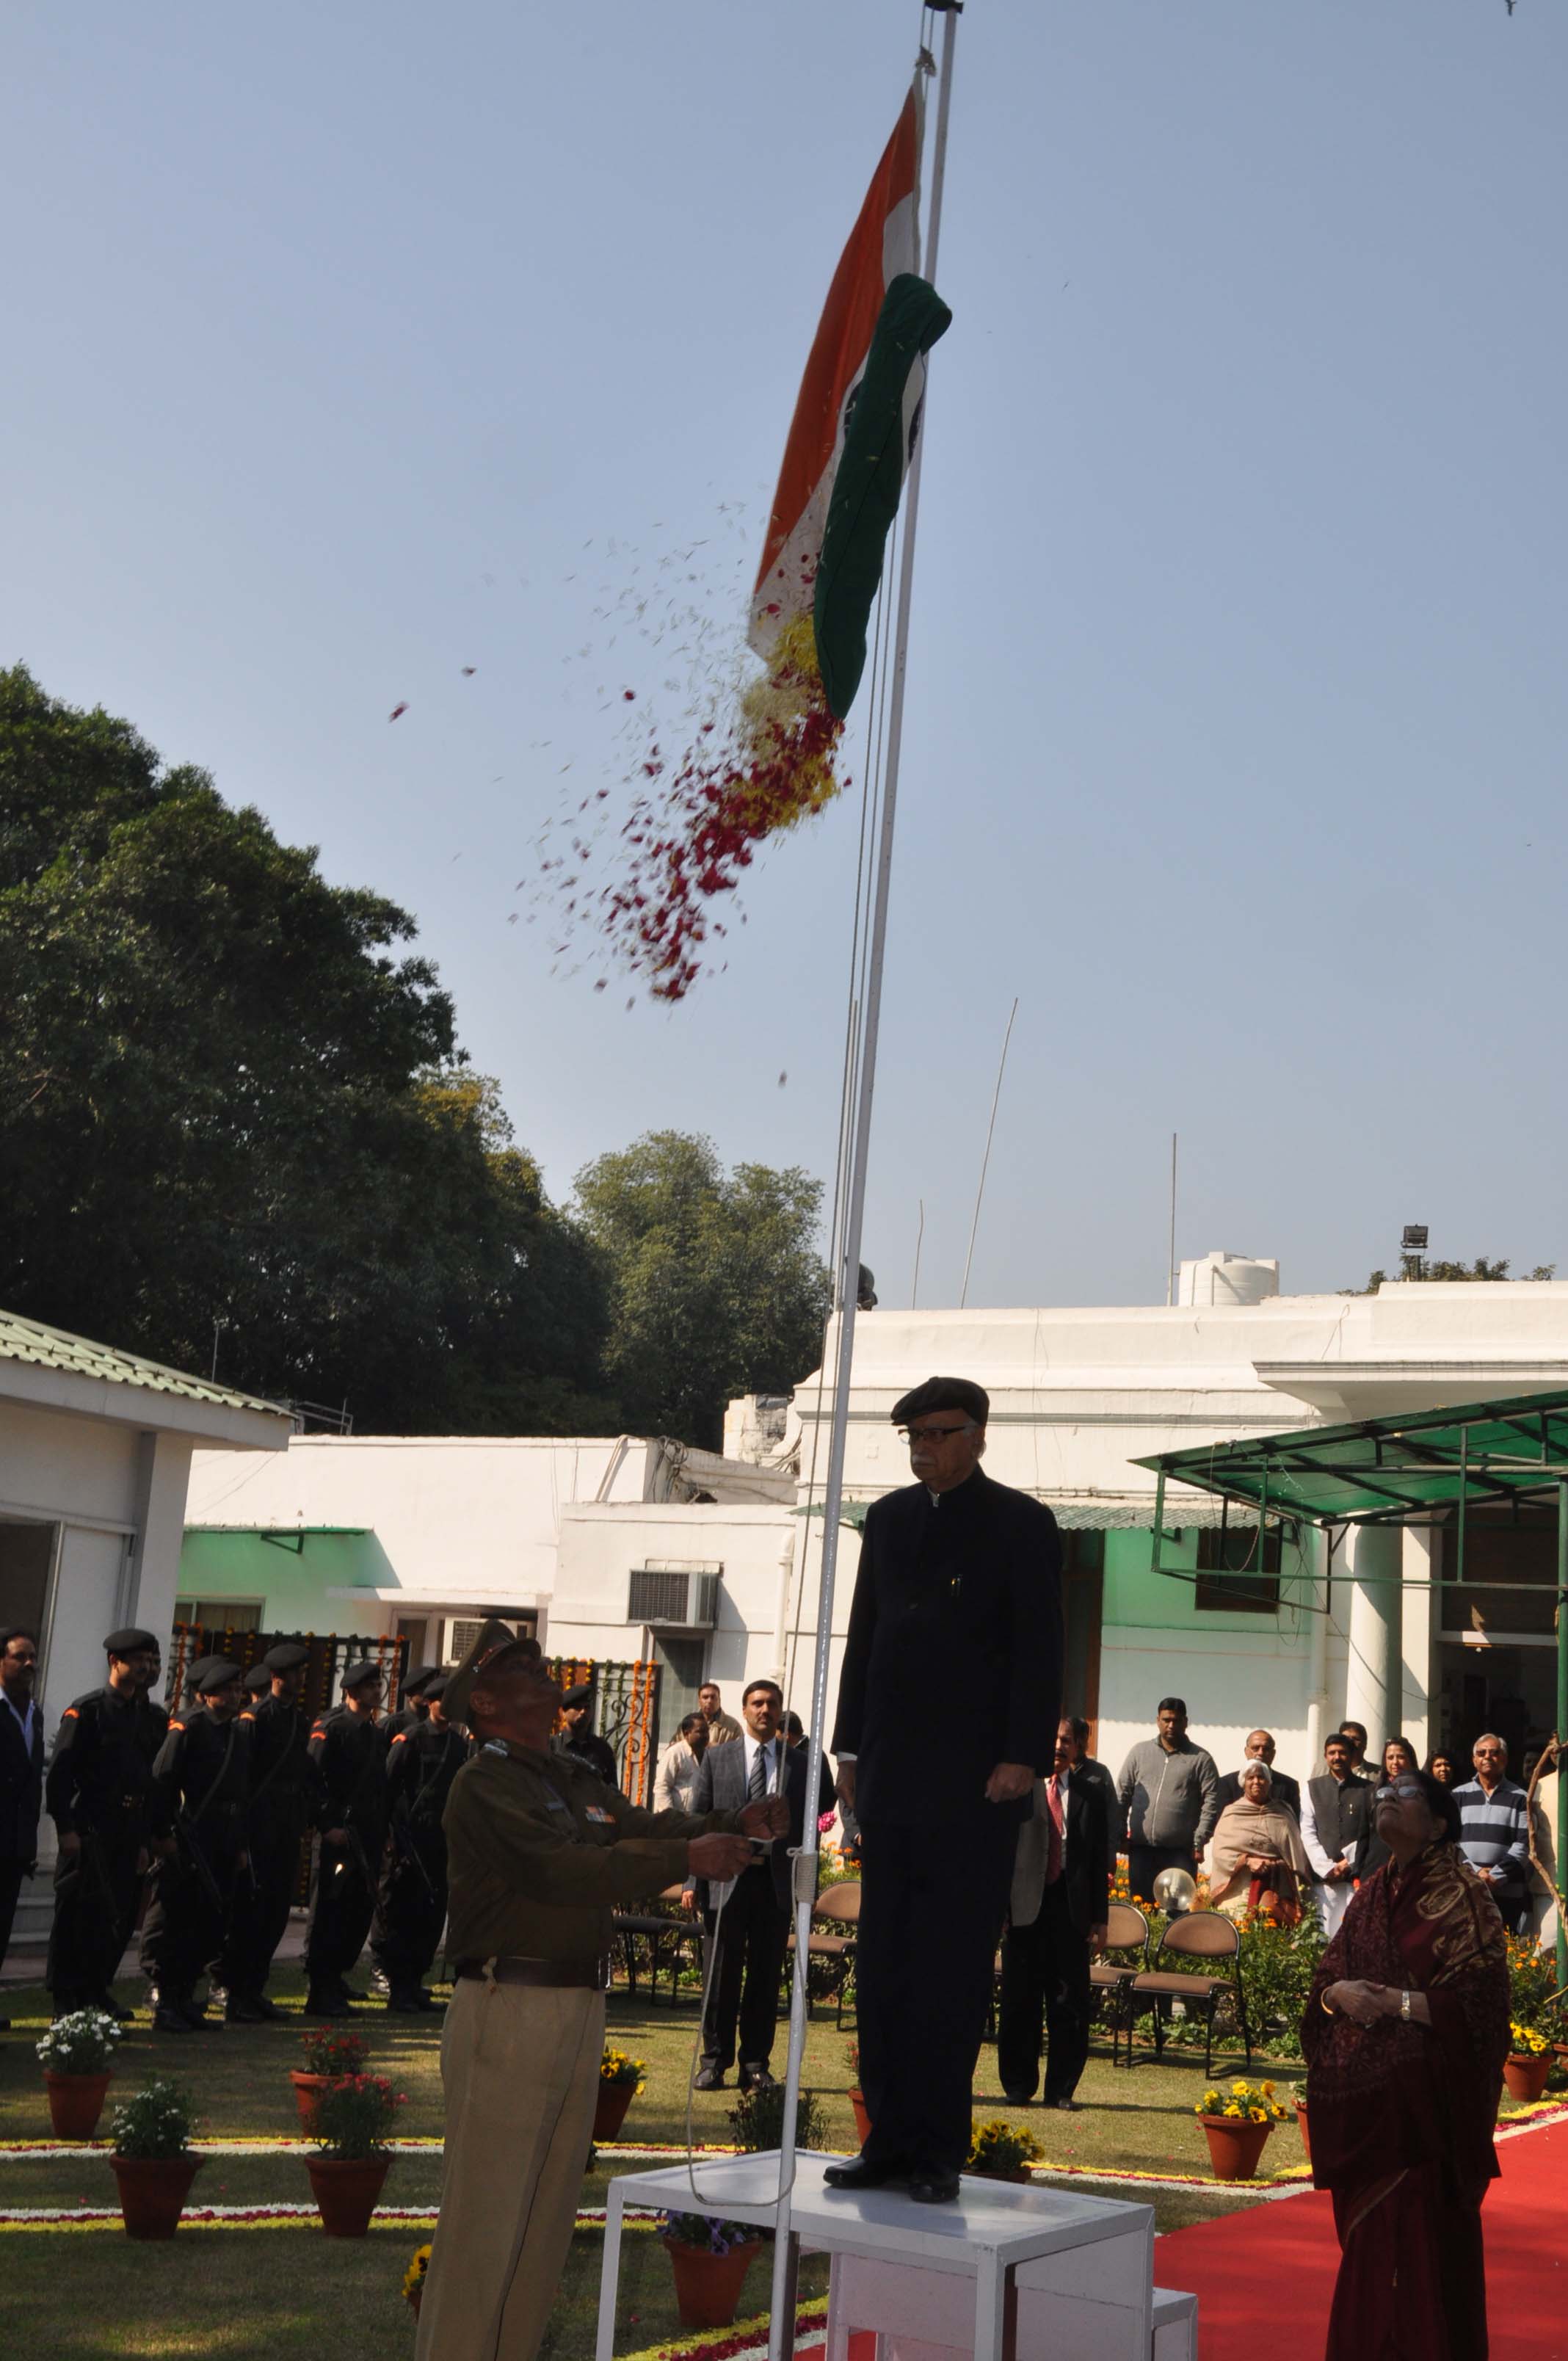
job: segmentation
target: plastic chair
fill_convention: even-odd
[[[1174,1999],[1203,2008],[1206,2026],[1205,2072],[1212,2072],[1214,2020],[1221,1997],[1233,1996],[1248,2068],[1251,2062],[1251,2041],[1240,1971],[1240,1928],[1216,1910],[1190,1912],[1170,1921],[1160,1942],[1155,1970],[1135,1974],[1127,1987],[1129,2057],[1131,2053],[1131,2029],[1143,2000],[1152,2006],[1157,2059],[1163,2055],[1163,2003]],[[1205,1974],[1159,1969],[1158,1960],[1167,1955],[1230,1961],[1227,1972]]]
[[[1090,1964],[1091,1989],[1107,1994],[1107,2013],[1113,2031],[1113,2066],[1118,2062],[1120,2038],[1124,2030],[1127,2037],[1128,2065],[1132,2064],[1132,2015],[1126,2005],[1127,1990],[1135,1976],[1148,1968],[1149,1927],[1144,1912],[1133,1903],[1112,1902],[1108,1907],[1106,1953]],[[1109,1954],[1135,1952],[1135,1959],[1113,1959]]]

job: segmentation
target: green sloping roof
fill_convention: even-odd
[[[1556,1391],[1306,1431],[1244,1443],[1199,1446],[1136,1461],[1172,1481],[1318,1523],[1398,1521],[1453,1506],[1552,1497],[1568,1470],[1568,1392]],[[1166,1518],[1179,1521],[1179,1506],[1167,1499]]]
[[[12,1312],[0,1311],[0,1361],[7,1360],[99,1381],[140,1388],[218,1407],[288,1416],[286,1409],[279,1403],[226,1389],[139,1356],[44,1324]]]

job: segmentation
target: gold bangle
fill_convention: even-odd
[[[1331,2006],[1327,1995],[1328,1987],[1323,1991],[1320,1995],[1320,2004],[1324,2013],[1332,2017],[1337,2015],[1339,2012]]]

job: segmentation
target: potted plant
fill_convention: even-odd
[[[116,2180],[126,2235],[139,2239],[171,2239],[174,2235],[193,2180],[203,2160],[192,2152],[191,2139],[196,2120],[186,2095],[170,2081],[156,2078],[115,2109],[112,2119],[114,2150],[110,2159]]]
[[[1276,2095],[1276,2086],[1271,2081],[1255,2084],[1239,2077],[1223,2092],[1215,2087],[1206,2091],[1193,2110],[1204,2126],[1215,2178],[1229,2180],[1253,2178],[1266,2142],[1276,2124],[1286,2119],[1286,2110]]]
[[[689,2213],[664,2215],[659,2234],[671,2260],[680,2320],[690,2329],[711,2329],[733,2323],[746,2274],[762,2242],[755,2226]]]
[[[1510,2023],[1510,2048],[1504,2064],[1504,2081],[1508,2094],[1517,2101],[1530,2104],[1541,2099],[1555,2060],[1552,2043],[1543,2032],[1515,2020]]]
[[[349,2074],[333,2081],[318,2099],[315,2136],[318,2153],[305,2159],[313,2191],[326,2235],[365,2236],[392,2160],[387,2144],[404,2098],[385,2076]]]
[[[849,2096],[860,2141],[862,2148],[871,2134],[871,2121],[860,2084],[860,2055],[858,2039],[850,2041],[847,2047],[848,2060],[852,2080]]]
[[[417,2249],[410,2260],[403,2278],[401,2291],[403,2298],[418,2319],[432,2251],[431,2245],[427,2242]]]
[[[1001,2119],[993,2119],[974,2128],[970,2154],[963,2169],[971,2175],[1022,2184],[1031,2181],[1031,2165],[1043,2159],[1044,2152],[1031,2132],[1013,2126]]]
[[[645,2060],[636,2059],[607,2044],[603,2051],[592,2138],[597,2142],[612,2142],[620,2136],[630,2103],[644,2088]]]
[[[88,2141],[93,2137],[111,2080],[115,2048],[122,2037],[122,2027],[106,2012],[90,2007],[57,2018],[35,2047],[42,2063],[53,2131],[61,2140]]]
[[[751,2153],[773,2152],[782,2147],[785,2085],[781,2081],[744,2092],[728,2115],[741,2151]],[[798,2096],[795,2127],[796,2150],[822,2149],[827,2145],[827,2124],[824,2110],[815,2095],[803,2090]]]
[[[289,2070],[302,2129],[306,2138],[316,2136],[316,2112],[321,2094],[336,2080],[364,2072],[369,2053],[368,2044],[359,2033],[323,2026],[306,2031],[302,2037],[302,2068]]]

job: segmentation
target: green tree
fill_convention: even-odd
[[[428,961],[400,953],[416,931],[409,915],[370,891],[328,885],[311,850],[281,845],[258,810],[230,808],[202,770],[166,767],[129,724],[51,700],[21,668],[0,675],[0,1303],[197,1371],[271,1395],[349,1404],[361,1429],[436,1432],[458,1417],[513,1424],[525,1404],[576,1409],[597,1378],[606,1319],[604,1283],[589,1243],[548,1205],[535,1169],[503,1132],[492,1086],[466,1073],[449,1000]]]
[[[1508,1279],[1509,1259],[1477,1257],[1473,1264],[1406,1257],[1400,1277],[1454,1282],[1469,1281],[1500,1282]],[[1381,1268],[1372,1271],[1365,1289],[1339,1290],[1350,1294],[1375,1294],[1389,1276]],[[1540,1265],[1524,1275],[1532,1281],[1552,1280],[1555,1275],[1555,1265]]]
[[[797,1167],[781,1170],[743,1163],[726,1175],[710,1140],[673,1131],[657,1131],[590,1164],[576,1177],[575,1210],[609,1269],[613,1312],[605,1371],[630,1426],[672,1434],[704,1447],[719,1445],[725,1401],[744,1391],[787,1391],[817,1360],[831,1286],[817,1246],[822,1186]]]

